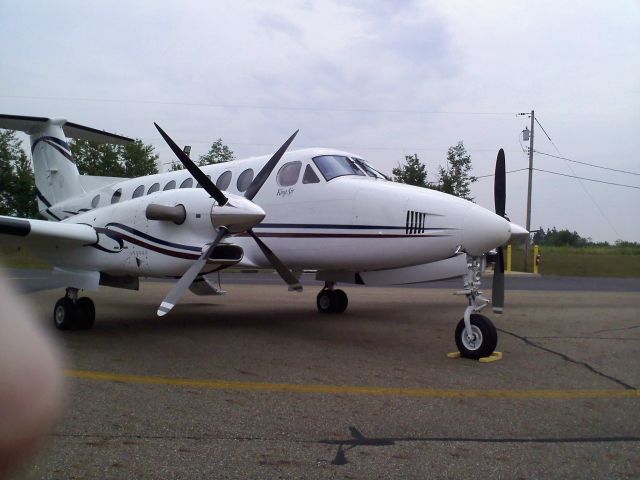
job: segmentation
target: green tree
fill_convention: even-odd
[[[439,180],[436,188],[441,191],[453,195],[472,201],[473,199],[470,195],[470,185],[478,180],[475,176],[470,175],[471,165],[471,158],[464,146],[462,141],[458,141],[457,145],[453,146],[448,149],[446,167],[439,166]]]
[[[8,130],[0,130],[0,214],[7,215],[11,213],[11,192],[13,188],[12,180],[13,178],[13,169],[12,165],[15,158],[19,155],[18,150],[20,150],[20,142],[15,136],[15,132]]]
[[[221,137],[211,145],[209,150],[206,154],[199,157],[198,165],[201,166],[212,164],[227,162],[234,160],[235,156],[232,150],[227,146],[223,143]]]
[[[156,162],[158,155],[154,153],[154,147],[150,145],[145,145],[140,139],[123,146],[99,143],[80,139],[75,139],[70,143],[74,160],[81,174],[88,175],[118,177],[134,177],[158,173]]]
[[[31,162],[24,151],[21,149],[18,157],[14,163],[13,176],[12,209],[12,213],[19,217],[28,218],[35,218],[38,214],[38,207],[36,197],[36,193],[35,180]]]
[[[71,143],[71,148],[73,157],[80,174],[87,175],[98,176],[125,177],[125,169],[120,160],[117,146],[110,144],[106,144],[80,139],[74,139]]]
[[[15,132],[10,130],[0,130],[0,214],[34,218],[37,214],[37,204],[35,198],[35,182],[30,161],[22,147],[22,141],[17,138]]]
[[[405,156],[405,165],[400,165],[392,170],[393,180],[400,183],[422,187],[429,188],[430,186],[427,181],[427,174],[426,165],[422,164],[419,159],[417,154]]]
[[[119,154],[124,167],[124,176],[131,178],[158,173],[157,163],[158,155],[154,153],[154,147],[151,145],[145,145],[139,138],[133,142],[119,147]]]
[[[235,159],[235,154],[228,146],[224,144],[221,138],[220,138],[214,142],[213,142],[209,150],[206,154],[200,156],[197,165],[201,166],[232,161]],[[174,161],[171,165],[171,171],[183,170],[184,166],[180,162]]]
[[[552,227],[551,229],[547,228],[546,232],[541,228],[533,234],[533,242],[540,245],[553,246],[564,246],[581,247],[594,244],[590,239],[581,237],[576,231],[571,232],[567,229],[557,230],[556,227]]]

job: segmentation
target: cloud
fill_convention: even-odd
[[[539,2],[411,1],[347,1],[221,2],[118,1],[105,5],[77,0],[64,4],[23,1],[4,6],[0,22],[0,39],[6,47],[0,60],[0,99],[4,113],[57,116],[138,137],[155,144],[163,157],[170,154],[151,125],[156,120],[182,143],[192,142],[196,155],[207,149],[212,141],[221,136],[241,156],[268,152],[297,128],[302,128],[295,145],[343,146],[363,155],[387,172],[408,154],[418,152],[431,172],[443,161],[447,147],[462,139],[472,154],[475,174],[491,173],[497,148],[506,147],[509,164],[518,169],[527,164],[517,137],[528,121],[514,113],[533,109],[564,155],[580,160],[637,171],[638,136],[634,133],[640,120],[640,6],[630,1],[606,5],[598,1],[562,4],[545,0]],[[638,203],[636,191],[618,191],[592,184],[586,184],[599,209],[576,181],[536,173],[534,180],[534,224],[574,229],[586,237],[616,239],[610,221],[624,238],[640,240],[640,227],[627,220],[620,205]],[[515,221],[524,221],[526,174],[509,175],[509,212]],[[482,205],[492,206],[491,180],[482,180],[471,192]],[[541,168],[571,173],[565,163],[536,157]],[[536,138],[536,149],[553,152],[553,148],[541,133]],[[583,176],[607,179],[607,172],[579,170]],[[587,206],[590,213],[582,215],[567,213]],[[635,178],[611,176],[622,183],[633,183]],[[558,207],[562,193],[567,212]]]

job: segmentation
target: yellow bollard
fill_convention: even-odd
[[[539,262],[540,258],[539,253],[539,247],[538,245],[534,245],[533,252],[533,273],[538,275],[539,271]]]
[[[506,271],[510,273],[512,269],[512,247],[509,243],[509,245],[507,245],[507,252],[506,267]]]

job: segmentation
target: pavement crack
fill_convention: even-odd
[[[528,339],[539,340],[544,340],[548,339],[557,340],[569,340],[573,339],[584,340],[604,340],[627,341],[640,341],[640,338],[618,337],[597,337],[586,335],[584,336],[537,336],[527,337]]]
[[[149,440],[207,440],[279,442],[303,444],[341,445],[349,447],[354,446],[391,446],[399,442],[456,442],[479,443],[575,443],[640,442],[640,436],[635,435],[559,437],[501,437],[427,436],[367,437],[366,436],[337,439],[319,439],[283,438],[260,436],[238,436],[207,434],[193,435],[160,435],[136,434],[70,433],[55,432],[48,435],[52,437],[66,438],[102,439],[107,440],[132,439]]]
[[[529,337],[522,336],[512,332],[503,329],[497,328],[498,331],[505,334],[510,335],[521,340],[526,344],[535,348],[558,356],[567,362],[580,366],[595,374],[619,385],[628,390],[636,390],[636,387],[628,384],[619,379],[598,370],[586,362],[576,360],[561,352],[556,351],[533,342]]]
[[[326,439],[285,438],[255,436],[232,436],[216,434],[184,435],[115,434],[83,433],[73,433],[53,432],[50,437],[73,438],[105,442],[111,440],[126,440],[125,444],[130,445],[132,440],[190,441],[263,442],[271,443],[282,442],[289,444],[323,445],[338,447],[335,455],[330,464],[340,466],[350,463],[346,453],[359,446],[378,447],[392,446],[404,443],[465,443],[488,444],[574,444],[597,443],[640,443],[640,436],[626,435],[608,436],[548,437],[498,437],[428,436],[367,437],[354,426],[349,426],[350,438]]]
[[[593,333],[598,334],[596,333],[601,333],[617,331],[622,331],[640,328],[640,325],[633,325],[633,326],[614,328],[599,330]]]

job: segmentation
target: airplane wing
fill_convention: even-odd
[[[97,232],[90,225],[59,222],[52,222],[44,220],[28,219],[0,216],[0,244],[7,245],[17,245],[29,247],[50,248],[57,246],[89,245],[98,242]]]

